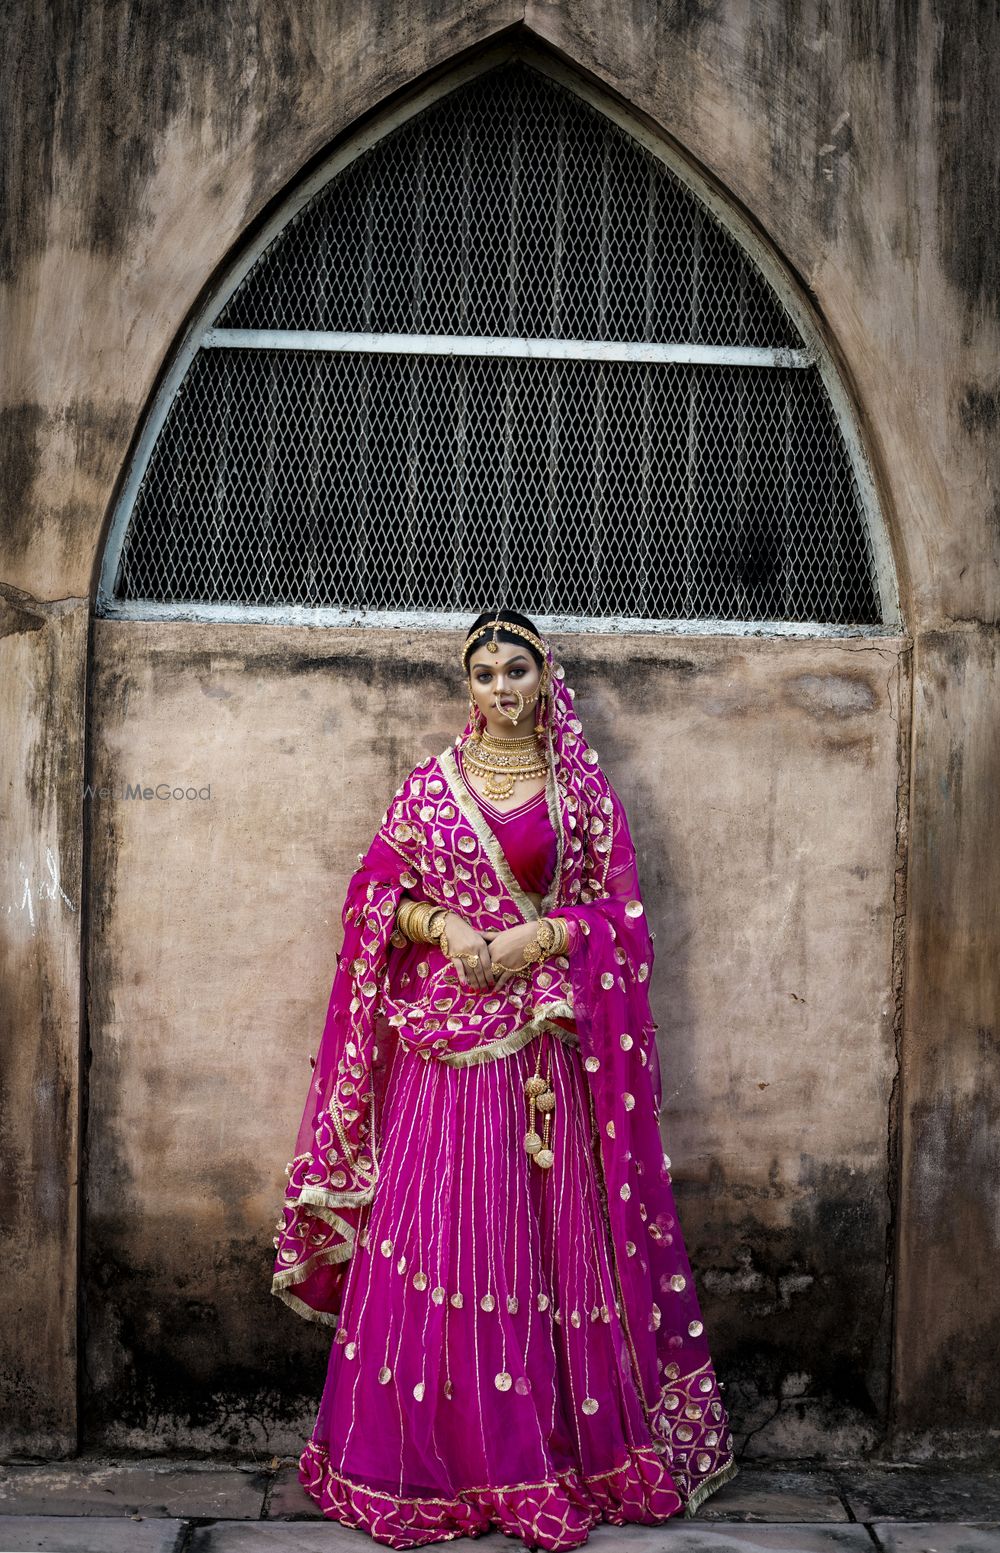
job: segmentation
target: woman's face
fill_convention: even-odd
[[[492,654],[484,644],[473,650],[468,661],[471,694],[486,720],[487,730],[494,735],[512,737],[524,736],[532,731],[538,703],[525,704],[515,722],[511,718],[519,705],[515,691],[519,692],[526,703],[537,697],[542,671],[528,649],[498,640],[498,651]],[[498,708],[497,701],[509,703],[509,715]]]

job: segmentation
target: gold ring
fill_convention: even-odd
[[[469,952],[459,956],[467,966],[474,967],[480,963],[480,956],[478,952]]]

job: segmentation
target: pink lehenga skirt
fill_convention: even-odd
[[[578,1546],[598,1521],[660,1523],[684,1509],[665,1457],[655,1447],[635,1381],[617,1292],[590,1099],[578,1046],[547,1032],[506,1057],[460,1068],[397,1049],[388,1075],[381,1124],[380,1176],[346,1275],[340,1316],[316,1423],[300,1459],[299,1480],[325,1514],[398,1549],[498,1529],[538,1546],[555,1551]],[[557,1097],[552,1136],[555,1164],[546,1172],[522,1148],[527,1116],[523,1083],[534,1071],[541,1040]]]

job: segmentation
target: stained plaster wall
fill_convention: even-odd
[[[636,816],[662,956],[657,986],[679,1190],[732,1403],[749,1451],[982,1448],[995,1424],[998,1248],[997,791],[997,248],[989,233],[999,154],[991,130],[998,23],[980,5],[768,3],[323,5],[108,4],[92,8],[28,5],[9,11],[0,109],[8,202],[1,249],[5,511],[0,651],[4,773],[3,1062],[4,1285],[0,1297],[2,1444],[17,1451],[70,1452],[81,1438],[203,1442],[208,1448],[293,1434],[307,1415],[323,1359],[315,1335],[255,1302],[299,1086],[281,1065],[314,1040],[336,936],[335,905],[347,864],[399,773],[456,725],[423,709],[421,684],[440,692],[441,644],[244,629],[87,623],[115,486],[172,343],[222,262],[299,171],[395,93],[489,41],[519,35],[553,51],[674,141],[753,220],[799,280],[858,408],[898,567],[905,635],[879,642],[629,641],[603,653],[564,644],[611,768]],[[159,760],[196,766],[201,753],[229,796],[205,818],[99,808],[82,796],[83,778]],[[360,765],[321,764],[325,722],[347,732]],[[249,849],[269,860],[276,900],[245,875]],[[77,1262],[79,1183],[86,1183],[81,1266]],[[306,774],[323,788],[314,806],[295,784]],[[86,1367],[76,1343],[82,1271]],[[638,683],[655,699],[630,707]]]

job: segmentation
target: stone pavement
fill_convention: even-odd
[[[64,1463],[0,1465],[0,1553],[369,1553],[380,1546],[363,1534],[323,1520],[297,1483],[293,1461],[230,1465],[200,1462],[82,1458]],[[740,1475],[712,1496],[693,1519],[677,1519],[657,1527],[595,1527],[586,1546],[593,1553],[874,1553],[1000,1553],[1000,1469],[938,1466],[841,1464],[813,1468],[802,1464],[744,1463]],[[503,1553],[521,1545],[497,1533],[476,1540],[476,1553]]]

